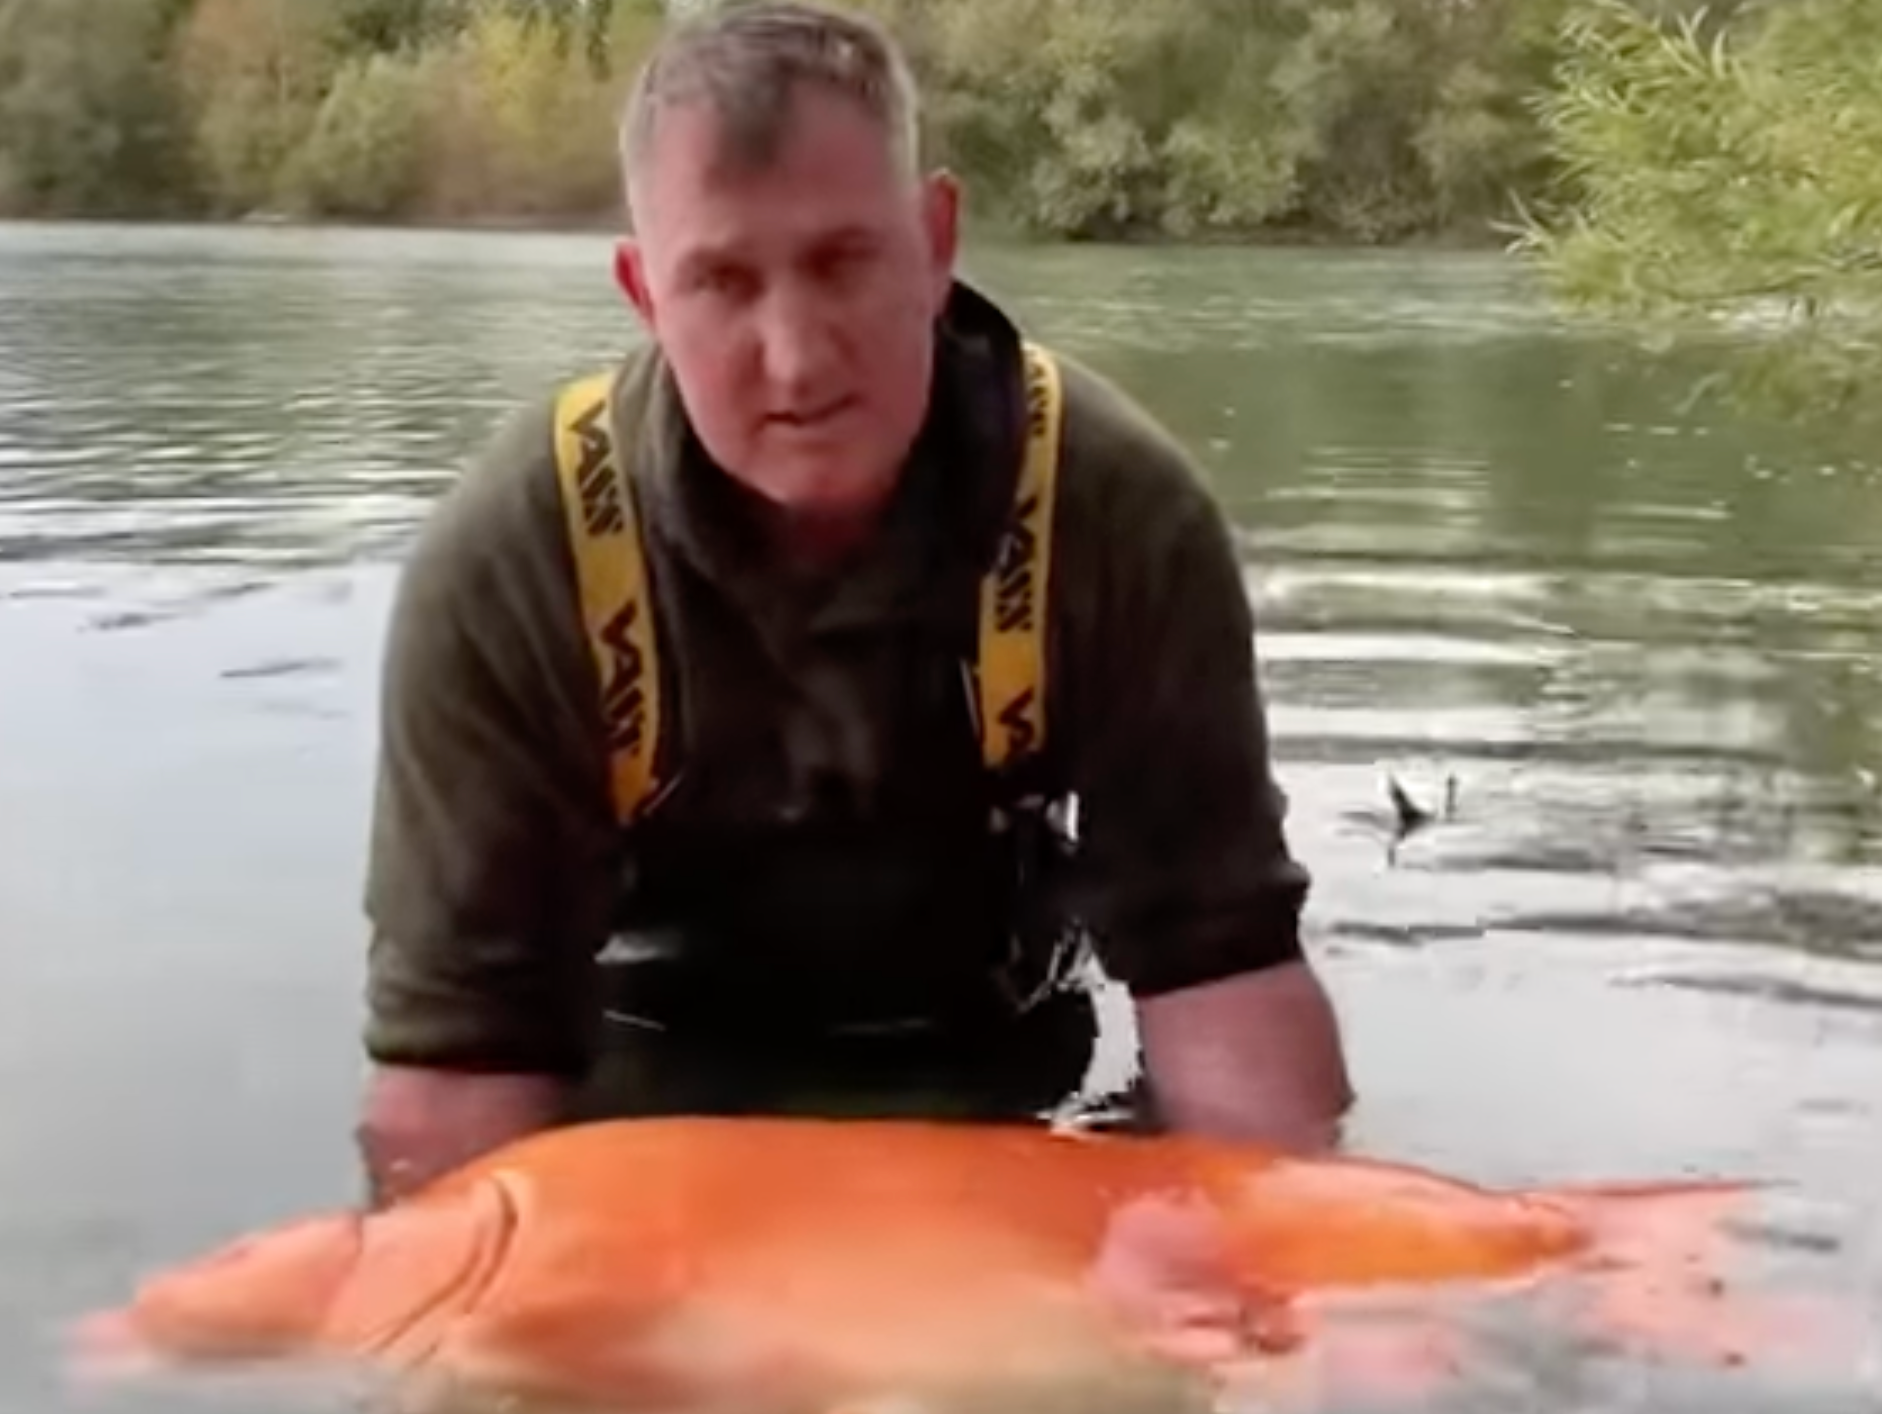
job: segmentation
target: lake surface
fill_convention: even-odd
[[[1794,431],[1681,409],[1701,365],[1658,367],[1590,331],[1563,328],[1509,265],[1487,255],[976,251],[968,270],[1050,340],[1124,382],[1193,447],[1242,532],[1293,844],[1315,873],[1310,938],[1344,1017],[1362,1096],[1354,1143],[1497,1182],[1744,1172],[1785,1181],[1759,1260],[1882,1312],[1882,482]],[[462,456],[514,405],[637,338],[596,237],[0,226],[0,1249],[0,1414],[62,1407],[46,1363],[52,1322],[119,1291],[141,1268],[302,1207],[350,1200],[362,930],[358,909],[381,628],[400,553]],[[1543,1353],[1515,1403],[1506,1387],[1482,1408],[1748,1410],[1779,1407],[1758,1370],[1695,1383]],[[1433,806],[1455,780],[1453,814],[1388,851],[1387,772]],[[1795,1411],[1875,1408],[1878,1374],[1853,1366],[1783,1404]]]

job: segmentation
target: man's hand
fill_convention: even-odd
[[[1354,1099],[1332,1003],[1309,964],[1301,961],[1141,1000],[1135,1009],[1148,1080],[1162,1116],[1172,1129],[1252,1139],[1302,1151],[1324,1150],[1338,1145],[1340,1122]]]
[[[503,1144],[549,1126],[558,1118],[564,1098],[562,1083],[547,1076],[469,1073],[402,1067],[378,1067],[368,1079],[356,1138],[365,1167],[372,1206],[381,1206],[404,1197],[439,1175]]]

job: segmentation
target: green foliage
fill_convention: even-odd
[[[433,175],[424,203],[427,209],[452,216],[485,219],[530,219],[572,214],[582,217],[607,210],[617,201],[618,178],[614,152],[616,93],[592,64],[586,44],[569,45],[567,31],[552,15],[488,0],[470,6],[464,28],[428,59],[427,166]]]
[[[1453,3],[1406,4],[1395,0],[1336,0],[1307,7],[1306,29],[1290,54],[1284,82],[1314,135],[1311,157],[1303,172],[1303,202],[1308,210],[1332,213],[1334,227],[1378,240],[1494,219],[1508,210],[1509,194],[1538,180],[1542,140],[1527,99],[1546,82],[1556,43],[1557,0],[1457,0]]]
[[[851,0],[887,20],[906,44],[923,81],[933,150],[969,180],[976,210],[1044,236],[1215,239],[1309,233],[1362,240],[1487,231],[1518,189],[1535,181],[1540,125],[1521,97],[1545,77],[1555,0],[892,0]],[[0,136],[1,187],[18,210],[153,209],[161,194],[182,193],[192,210],[223,217],[267,210],[352,218],[587,219],[616,209],[612,122],[629,74],[664,22],[661,0],[0,0],[0,18],[28,38],[0,46],[0,113],[17,115]],[[163,180],[127,180],[133,149]]]
[[[387,53],[368,53],[349,61],[336,77],[294,159],[291,177],[294,204],[300,208],[344,217],[385,218],[410,209],[419,190],[422,168],[427,73],[423,66]]]
[[[1531,179],[1540,149],[1540,128],[1522,100],[1546,72],[1558,0],[1492,0],[1436,4],[1415,0],[1193,0],[1149,6],[1129,0],[961,0],[934,8],[917,31],[908,5],[876,4],[910,40],[930,96],[936,142],[1011,221],[1047,235],[1073,237],[1156,234],[1203,238],[1306,231],[1365,241],[1482,230],[1507,211],[1512,185]]]
[[[1557,85],[1537,105],[1567,184],[1538,202],[1517,242],[1567,302],[1663,338],[1731,334],[1741,353],[1730,386],[1793,412],[1851,407],[1882,381],[1877,335],[1882,331],[1882,9],[1869,0],[1796,0],[1739,6],[1727,21],[1649,16],[1621,0],[1579,0],[1564,30],[1565,53]]]
[[[0,213],[94,216],[170,215],[189,200],[180,159],[187,129],[163,55],[172,8],[154,0],[0,0]]]
[[[192,158],[213,214],[232,215],[274,211],[293,202],[287,181],[296,153],[311,129],[339,66],[336,8],[319,0],[197,0],[181,28],[173,59],[189,105],[193,134]]]
[[[364,54],[395,53],[430,38],[435,29],[439,8],[432,0],[336,0],[334,8],[338,31],[346,48]]]

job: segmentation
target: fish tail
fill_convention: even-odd
[[[1572,1217],[1589,1237],[1584,1249],[1552,1270],[1507,1282],[1352,1294],[1294,1303],[1295,1339],[1287,1349],[1269,1349],[1219,1366],[1217,1411],[1305,1414],[1355,1399],[1370,1409],[1422,1408],[1448,1390],[1498,1376],[1499,1332],[1540,1325],[1622,1358],[1770,1375],[1838,1378],[1858,1363],[1876,1335],[1860,1302],[1828,1293],[1785,1289],[1758,1271],[1741,1225],[1754,1217],[1769,1186],[1745,1182],[1693,1182],[1551,1188],[1535,1199]]]
[[[1820,1364],[1840,1360],[1862,1339],[1863,1320],[1857,1312],[1826,1296],[1776,1290],[1757,1278],[1739,1223],[1753,1216],[1770,1186],[1756,1182],[1696,1181],[1681,1183],[1588,1186],[1551,1190],[1545,1200],[1571,1211],[1590,1233],[1590,1243],[1550,1298],[1568,1301],[1570,1324],[1584,1336],[1634,1355],[1719,1367]]]

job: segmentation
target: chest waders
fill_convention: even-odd
[[[1021,785],[1042,759],[1049,729],[1048,606],[1063,414],[1060,371],[1048,351],[1024,342],[1025,435],[1023,460],[997,550],[980,581],[975,659],[962,668],[982,766],[998,787],[987,827],[1011,860],[1021,909],[1028,915],[1036,906],[1035,877],[1070,846],[1068,820],[1040,793]],[[676,764],[662,772],[661,654],[636,497],[611,416],[614,373],[602,372],[571,382],[557,395],[555,454],[568,541],[573,555],[585,637],[597,671],[612,804],[621,828],[628,832],[658,811],[680,773]],[[988,980],[1010,1019],[1038,1013],[1047,1033],[1058,1023],[1048,1013],[1077,968],[1079,950],[1047,919],[1021,916],[1007,932],[1006,956]],[[896,1029],[892,1022],[833,1038],[837,1047],[868,1044],[868,1032]],[[700,1095],[681,1102],[686,1108],[732,1109],[723,1096]]]

